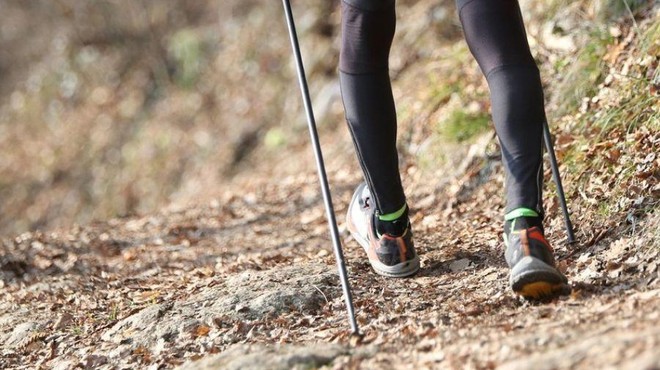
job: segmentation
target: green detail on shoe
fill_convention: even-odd
[[[538,217],[539,215],[537,212],[531,209],[527,208],[518,208],[511,211],[505,215],[505,221],[515,220],[516,218],[525,217]]]
[[[397,211],[396,212],[383,215],[378,215],[378,219],[382,221],[394,221],[400,218],[404,213],[408,205],[404,204],[402,208]]]

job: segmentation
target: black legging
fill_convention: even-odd
[[[492,116],[501,146],[506,175],[507,211],[522,207],[533,209],[542,214],[541,190],[542,186],[542,127],[545,117],[542,87],[538,69],[530,52],[519,7],[517,0],[456,0],[457,6],[467,43],[487,79],[491,93]],[[395,213],[406,203],[399,172],[396,145],[396,115],[388,71],[388,58],[396,24],[394,0],[342,0],[342,44],[340,60],[340,81],[346,117],[366,180],[375,200],[379,214]]]

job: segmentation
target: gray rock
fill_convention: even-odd
[[[221,297],[217,297],[217,292],[209,292],[202,300],[213,300],[212,310],[220,314],[226,314],[242,319],[254,320],[268,316],[276,317],[284,313],[295,311],[308,314],[312,314],[318,311],[326,302],[326,297],[336,291],[337,275],[324,265],[303,265],[295,267],[258,272],[244,272],[226,280],[225,285],[230,290],[228,295]]]
[[[204,284],[197,293],[183,300],[150,306],[118,322],[101,336],[104,341],[120,344],[109,357],[117,355],[128,346],[133,347],[140,345],[155,351],[165,343],[173,343],[185,336],[189,336],[199,325],[216,326],[217,320],[246,321],[275,317],[292,312],[308,315],[316,314],[326,303],[326,298],[331,299],[339,294],[336,276],[332,269],[325,265],[311,264],[300,265],[263,271],[246,271],[230,277],[218,284]],[[216,277],[212,279],[223,279]]]
[[[237,369],[248,370],[253,369],[257,370],[266,369],[278,370],[318,368],[325,365],[329,365],[338,357],[351,354],[348,349],[340,345],[324,343],[319,343],[305,346],[283,345],[276,346],[254,345],[236,345],[219,354],[194,362],[189,362],[179,367],[178,370],[206,370],[221,369],[228,370]]]
[[[38,327],[38,324],[34,322],[27,322],[16,325],[9,336],[5,338],[3,346],[6,348],[12,348],[17,346],[21,344],[24,340],[30,336],[31,332],[35,331]]]
[[[153,333],[157,326],[167,326],[159,321],[170,308],[174,305],[170,304],[159,304],[146,308],[139,312],[122,320],[116,324],[109,330],[103,334],[102,339],[108,341],[116,343],[127,342],[132,342],[131,338],[134,334],[143,333]],[[158,329],[162,331],[163,328]]]

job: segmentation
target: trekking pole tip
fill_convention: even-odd
[[[355,346],[362,344],[364,339],[364,335],[360,333],[356,328],[354,332],[353,330],[350,335],[349,340],[350,345]]]

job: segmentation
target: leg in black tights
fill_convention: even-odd
[[[340,60],[340,82],[346,117],[365,178],[376,203],[376,209],[379,214],[386,214],[398,211],[406,202],[400,178],[396,145],[397,126],[395,109],[388,71],[388,59],[395,28],[395,17],[394,0],[342,0],[342,46]]]
[[[520,207],[529,208],[542,213],[541,191],[542,171],[542,125],[545,119],[542,88],[538,70],[530,53],[517,0],[457,0],[457,6],[467,42],[488,81],[491,93],[493,119],[501,144],[506,176],[507,212]],[[380,214],[396,212],[406,202],[401,184],[396,147],[396,116],[388,72],[388,58],[395,27],[394,0],[342,0],[342,47],[340,61],[340,80],[346,115],[361,165]]]
[[[543,92],[538,69],[531,55],[526,37],[524,25],[517,0],[457,0],[457,7],[468,45],[487,79],[491,94],[492,115],[501,146],[506,175],[507,203],[506,212],[522,207],[532,209],[542,215],[542,127],[545,117]]]

